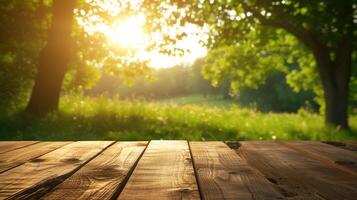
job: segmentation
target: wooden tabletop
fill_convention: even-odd
[[[151,199],[155,200],[166,199],[244,199],[261,200],[280,199],[346,199],[357,200],[357,142],[332,142],[328,143],[304,141],[298,142],[231,142],[227,143],[215,141],[201,142],[178,140],[176,141],[140,141],[136,142],[108,141],[44,142],[34,141],[0,142],[0,199],[124,199]]]

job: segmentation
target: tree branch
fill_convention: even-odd
[[[257,10],[242,0],[241,4],[244,10],[252,13],[259,21],[262,25],[267,26],[283,29],[295,36],[299,40],[307,47],[311,49],[317,62],[318,67],[321,75],[325,77],[329,75],[332,71],[333,66],[329,54],[329,48],[324,44],[322,42],[316,34],[309,30],[305,28],[301,27],[297,27],[291,23],[287,19],[286,21],[286,16],[278,16],[279,20],[275,20],[267,18],[263,15]]]

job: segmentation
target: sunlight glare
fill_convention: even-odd
[[[127,49],[135,53],[132,58],[137,57],[144,60],[148,60],[149,67],[156,68],[164,68],[182,64],[186,65],[190,65],[198,58],[205,56],[208,49],[198,42],[201,40],[206,40],[207,35],[206,33],[208,29],[191,24],[179,27],[166,27],[162,32],[172,32],[173,35],[183,32],[187,33],[188,36],[177,42],[175,46],[176,48],[185,49],[184,55],[169,55],[162,53],[157,49],[146,49],[154,43],[162,43],[163,34],[159,32],[147,32],[143,29],[147,24],[145,13],[140,13],[136,15],[130,15],[123,18],[119,18],[115,21],[110,23],[105,23],[99,15],[95,15],[92,11],[85,12],[78,9],[74,12],[78,14],[77,18],[77,22],[88,34],[92,35],[96,33],[102,33],[107,38],[107,42],[113,47],[117,47],[120,49]],[[114,0],[85,0],[93,6],[97,6],[102,10],[107,11],[109,15],[118,16],[121,10],[120,5]]]
[[[107,33],[108,36],[111,41],[112,42],[121,46],[127,48],[139,49],[144,47],[145,45],[146,35],[142,27],[145,22],[145,18],[143,17],[137,16],[133,16],[123,21],[119,21],[113,24],[110,28]]]

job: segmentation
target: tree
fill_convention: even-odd
[[[353,37],[353,26],[354,28],[353,17],[354,13],[353,8],[357,4],[353,5],[352,1],[347,0],[345,1],[300,1],[295,2],[289,1],[284,2],[279,0],[280,4],[267,3],[264,1],[258,1],[250,4],[242,2],[243,9],[247,12],[252,12],[262,25],[274,27],[283,29],[292,34],[308,48],[310,49],[314,56],[324,92],[324,97],[326,105],[325,112],[327,123],[344,128],[348,128],[348,108],[349,84],[351,75],[352,65]],[[263,11],[272,13],[271,17],[262,14]],[[293,10],[294,6],[297,9]]]
[[[235,44],[234,48],[239,49],[239,45],[245,42],[245,35],[257,32],[256,36],[249,39],[264,40],[264,35],[260,33],[265,31],[265,27],[284,30],[286,34],[278,33],[281,35],[291,34],[312,54],[316,64],[317,72],[321,81],[324,94],[325,105],[325,123],[344,128],[348,128],[348,109],[349,85],[351,77],[352,65],[352,53],[356,46],[357,42],[353,39],[356,34],[354,30],[356,23],[356,12],[357,4],[350,0],[339,1],[333,0],[318,0],[314,1],[306,0],[297,1],[289,0],[239,0],[235,1],[229,0],[203,1],[179,1],[173,0],[169,3],[177,7],[177,13],[170,16],[179,16],[175,19],[186,22],[200,24],[205,24],[211,27],[210,39],[211,47],[215,48],[224,45],[230,45]],[[215,69],[215,73],[221,75],[225,69]],[[265,71],[265,69],[260,70],[256,68],[255,72]],[[269,56],[269,51],[267,51],[265,56]],[[277,37],[271,37],[271,39],[277,39]]]
[[[52,24],[48,31],[48,35],[47,44],[42,51],[40,57],[37,74],[31,97],[26,110],[33,113],[45,113],[57,109],[63,79],[66,72],[70,56],[71,42],[71,36],[73,13],[76,1],[74,0],[54,0],[53,7]]]
[[[50,6],[42,1],[2,0],[0,7],[0,23],[2,24],[0,34],[0,97],[0,111],[3,115],[8,114],[23,108],[26,104],[32,86],[32,82],[34,75],[38,59],[39,51],[44,43],[44,38],[48,21],[49,10]]]

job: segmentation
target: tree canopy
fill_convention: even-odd
[[[355,30],[357,6],[352,0],[342,1],[308,1],[276,0],[272,1],[256,0],[243,0],[239,1],[223,0],[214,0],[210,1],[165,1],[169,4],[177,6],[174,21],[182,23],[192,23],[210,26],[209,39],[207,45],[213,49],[207,63],[214,61],[215,65],[206,69],[207,75],[215,83],[227,75],[232,77],[232,86],[235,90],[242,85],[255,86],[272,69],[283,70],[283,62],[289,63],[298,62],[302,73],[308,71],[312,72],[316,69],[317,73],[309,73],[306,83],[316,80],[317,74],[320,79],[320,84],[311,84],[313,88],[317,87],[323,88],[323,96],[326,103],[325,110],[327,123],[344,127],[348,127],[347,111],[351,75],[353,75],[352,69],[353,49],[356,49],[356,41],[352,39],[357,34]],[[289,82],[297,88],[294,82],[304,76],[295,69],[289,76]]]

